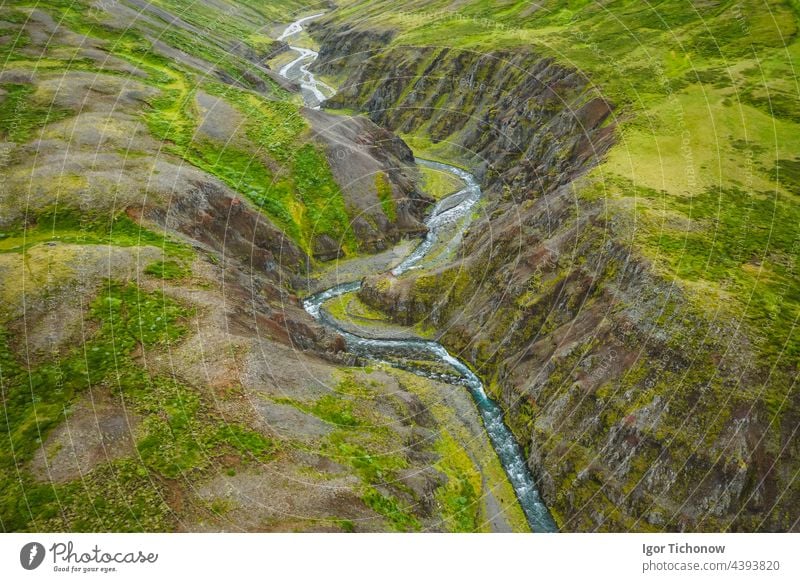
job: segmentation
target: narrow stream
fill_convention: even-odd
[[[307,48],[289,45],[289,48],[298,54],[297,58],[282,67],[279,71],[280,75],[290,80],[298,82],[306,105],[314,109],[319,109],[322,102],[333,95],[335,91],[332,87],[317,79],[308,69],[308,65],[318,58],[317,52]],[[319,17],[325,13],[321,13],[305,17],[290,24],[277,39],[283,41],[303,31],[302,25],[306,22]],[[327,96],[323,90],[327,91]]]
[[[454,371],[454,381],[465,386],[475,401],[490,440],[513,487],[533,532],[556,532],[557,527],[541,499],[521,448],[504,422],[502,408],[486,394],[482,381],[461,361],[452,355],[438,342],[420,339],[369,339],[347,331],[321,307],[326,301],[348,293],[357,292],[361,287],[360,280],[334,286],[304,300],[304,307],[311,316],[343,336],[348,350],[354,354],[380,361],[390,355],[438,361],[445,364]],[[418,159],[417,163],[453,174],[464,182],[464,188],[438,202],[425,222],[429,230],[422,242],[398,265],[390,272],[396,276],[419,267],[419,263],[428,255],[444,229],[456,227],[458,237],[469,224],[473,208],[483,194],[474,176],[458,168],[441,163]],[[300,53],[300,57],[282,68],[280,74],[288,78],[287,74],[302,59],[310,59],[301,68],[308,84],[317,87],[318,82],[306,68],[318,55],[308,49],[290,47]],[[303,22],[322,15],[319,14],[301,19],[289,25],[281,36],[282,40],[301,31]],[[313,100],[309,101],[307,93],[302,94],[308,106],[318,108],[325,97],[318,98],[319,89],[315,90],[308,88]],[[419,370],[411,370],[417,375],[432,377],[429,373]]]

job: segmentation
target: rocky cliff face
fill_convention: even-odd
[[[403,236],[423,234],[426,229],[421,220],[431,200],[417,189],[413,154],[406,144],[394,134],[365,118],[334,115],[305,108],[304,113],[311,126],[311,135],[315,142],[323,145],[334,177],[345,193],[351,217],[351,226],[362,250],[369,252],[383,250]],[[338,255],[337,241],[328,240],[327,249],[317,253],[320,258],[331,259]],[[378,184],[382,184],[392,201],[392,208],[388,213],[377,193]]]
[[[603,156],[613,137],[613,125],[606,123],[611,106],[575,73],[547,59],[517,51],[482,54],[445,49],[401,47],[381,50],[381,34],[319,28],[315,31],[327,62],[319,66],[333,74],[341,64],[353,69],[333,104],[360,109],[378,123],[446,147],[448,155],[473,168],[483,181],[488,199],[483,216],[470,228],[456,262],[425,275],[379,276],[366,279],[361,298],[407,324],[427,320],[442,332],[442,341],[478,369],[507,410],[507,420],[527,452],[545,500],[564,530],[783,530],[796,527],[791,509],[799,494],[793,479],[799,451],[793,432],[797,419],[785,414],[779,427],[769,420],[776,404],[765,399],[760,388],[766,381],[791,382],[789,369],[768,380],[769,371],[748,366],[754,356],[745,330],[719,313],[710,316],[697,310],[677,286],[659,276],[629,245],[634,227],[624,209],[609,208],[578,179]]]
[[[512,191],[516,196],[532,197],[567,183],[596,163],[613,140],[613,123],[607,123],[612,108],[579,74],[546,58],[518,51],[494,51],[485,53],[426,47],[417,48],[405,47],[382,50],[391,34],[387,32],[371,34],[359,30],[329,31],[316,27],[321,47],[318,70],[334,74],[343,69],[350,72],[347,79],[327,107],[357,107],[377,123],[404,134],[424,134],[434,144],[447,143],[453,156],[469,166],[485,183],[490,192]]]

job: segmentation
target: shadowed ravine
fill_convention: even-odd
[[[311,296],[304,301],[305,310],[316,319],[343,336],[350,352],[373,360],[384,361],[387,355],[406,356],[443,363],[456,373],[445,379],[437,375],[436,380],[454,382],[467,387],[479,411],[489,438],[513,487],[533,532],[555,532],[557,527],[542,500],[526,463],[523,451],[504,422],[502,409],[486,394],[482,381],[462,362],[437,342],[419,339],[380,339],[363,337],[347,331],[321,307],[325,302],[345,294],[357,292],[361,287],[361,281],[353,281],[334,286]],[[407,271],[418,267],[434,246],[442,229],[448,227],[462,232],[468,226],[473,208],[482,195],[477,181],[470,173],[446,164],[417,159],[417,163],[453,174],[467,184],[464,188],[438,202],[425,222],[428,232],[424,240],[398,265],[391,271],[395,277]],[[320,84],[333,93],[332,88],[318,82],[307,67],[317,57],[317,53],[308,49],[290,46],[301,55],[280,70],[280,74],[289,79],[300,80],[304,100],[309,107],[318,108],[325,97],[319,88]],[[300,32],[302,23],[320,15],[300,19],[289,25],[279,39],[284,40]],[[424,371],[413,368],[409,370],[421,376],[431,376]]]

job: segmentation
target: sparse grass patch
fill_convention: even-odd
[[[397,217],[395,199],[394,201],[391,185],[387,177],[383,172],[380,172],[375,175],[375,184],[377,196],[386,217],[392,222],[396,221]]]
[[[56,529],[66,529],[60,521],[50,522],[60,513],[75,516],[75,522],[70,522],[69,529],[96,527],[100,530],[116,528],[120,531],[157,528],[166,517],[162,504],[152,501],[158,490],[150,487],[125,493],[110,489],[105,498],[99,493],[116,471],[124,478],[117,482],[123,489],[130,483],[146,482],[147,470],[124,461],[92,473],[88,483],[98,483],[98,489],[81,492],[81,485],[68,484],[57,487],[36,485],[22,467],[42,443],[50,429],[63,420],[71,402],[88,387],[125,380],[129,354],[138,346],[162,346],[179,340],[184,332],[182,321],[188,314],[185,308],[157,294],[142,293],[133,285],[110,284],[93,303],[89,312],[101,325],[95,335],[73,353],[60,360],[43,363],[34,368],[27,368],[18,362],[9,347],[7,334],[0,334],[0,373],[2,377],[3,414],[0,423],[0,468],[4,476],[0,506],[0,521],[5,530],[44,527],[48,522]],[[141,498],[139,509],[129,506],[126,514],[125,502]],[[89,507],[94,507],[96,515],[85,513]],[[113,525],[101,526],[107,518]],[[138,387],[142,377],[134,376]],[[60,491],[66,498],[59,498]]]
[[[449,531],[456,532],[473,532],[478,530],[480,525],[481,506],[479,496],[481,489],[481,478],[480,474],[464,448],[460,446],[450,434],[443,432],[436,446],[440,458],[435,467],[447,476],[447,482],[437,490],[436,495],[437,500],[441,505],[445,523]]]
[[[419,521],[392,496],[383,494],[375,488],[367,486],[363,490],[362,498],[367,505],[378,513],[382,515],[387,519],[394,530],[402,532],[417,531],[421,528]]]
[[[35,89],[33,85],[27,84],[0,84],[0,88],[6,91],[6,95],[0,102],[0,139],[20,143],[26,142],[33,137],[36,130],[42,128],[47,124],[61,120],[72,114],[71,111],[37,103],[32,97]]]
[[[191,269],[185,265],[173,260],[162,260],[150,264],[144,269],[144,273],[155,277],[167,280],[176,280],[183,279],[191,275]]]
[[[448,172],[446,172],[424,166],[418,166],[422,176],[422,190],[435,199],[439,200],[447,196],[456,192],[464,187],[464,183],[459,178]]]

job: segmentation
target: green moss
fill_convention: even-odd
[[[167,493],[137,461],[123,460],[104,465],[75,482],[57,485],[34,483],[25,472],[17,479],[3,478],[0,505],[1,524],[5,531],[40,531],[121,532],[163,531],[174,526],[174,516],[164,500]]]
[[[469,457],[468,453],[447,433],[443,433],[437,444],[437,451],[441,456],[435,467],[447,476],[447,483],[439,488],[436,493],[437,501],[441,504],[443,517],[448,531],[457,532],[473,532],[479,530],[481,510],[478,494],[481,490],[481,477],[479,471]]]
[[[144,269],[144,273],[156,277],[167,280],[176,280],[183,279],[191,275],[191,270],[185,265],[173,260],[163,260],[152,263]]]
[[[357,246],[349,217],[340,188],[333,178],[330,168],[325,157],[317,148],[310,144],[304,144],[294,153],[293,176],[298,194],[306,209],[305,225],[306,235],[309,240],[325,234],[340,243],[345,252],[354,252]]]
[[[388,316],[364,303],[356,293],[348,293],[340,296],[326,303],[324,307],[332,316],[340,321],[351,322],[357,325],[378,326],[388,322]]]
[[[127,478],[116,483],[123,490],[131,483],[139,483],[148,475],[129,463],[116,464],[89,477],[89,482],[98,484],[96,488],[82,491],[80,485],[68,484],[57,488],[36,485],[21,465],[32,456],[51,428],[63,420],[70,404],[89,387],[114,380],[122,384],[128,376],[128,357],[137,346],[163,346],[179,340],[185,329],[182,322],[188,314],[185,308],[159,295],[140,292],[135,286],[111,284],[92,302],[90,313],[99,325],[98,332],[73,353],[57,361],[44,363],[32,368],[21,367],[9,347],[7,333],[0,334],[0,373],[2,380],[4,411],[0,429],[5,436],[0,442],[0,466],[4,475],[0,508],[0,520],[7,531],[41,527],[59,514],[76,516],[68,527],[77,529],[94,527],[126,531],[158,526],[166,517],[162,504],[152,503],[153,487],[134,493],[133,499],[143,498],[140,509],[131,508],[127,514],[120,505],[129,500],[128,493],[111,489],[105,499],[99,491],[115,471]],[[94,505],[98,512],[93,516],[84,513]],[[114,526],[99,526],[106,518]],[[133,384],[140,387],[141,371]],[[101,508],[108,508],[108,516],[100,512]],[[32,498],[38,498],[41,503],[33,504]],[[67,528],[54,525],[55,529]]]
[[[313,414],[326,421],[339,426],[357,426],[359,422],[353,413],[352,406],[349,402],[334,394],[329,394],[316,401],[314,405],[309,409]]]
[[[392,496],[385,495],[373,487],[365,487],[361,497],[369,507],[386,518],[393,529],[400,532],[417,531],[421,528],[419,521]]]
[[[375,183],[376,193],[384,213],[388,219],[392,222],[396,221],[397,217],[395,200],[394,199],[391,185],[387,177],[383,172],[380,172],[375,175]]]
[[[423,181],[422,186],[422,190],[427,194],[437,200],[441,199],[459,190],[464,187],[464,183],[458,178],[451,173],[424,166],[419,166]]]
[[[11,227],[0,234],[0,252],[21,252],[44,242],[55,242],[77,244],[107,244],[124,247],[137,246],[152,246],[163,249],[168,256],[184,257],[191,253],[186,245],[142,227],[123,213],[109,214],[100,214],[93,212],[81,212],[68,208],[49,208],[28,217],[28,223]]]
[[[72,114],[69,110],[56,108],[51,105],[44,105],[39,103],[33,98],[34,86],[25,84],[0,84],[6,94],[0,102],[0,139],[20,143],[26,142],[35,136],[34,132],[49,123],[58,121]]]

